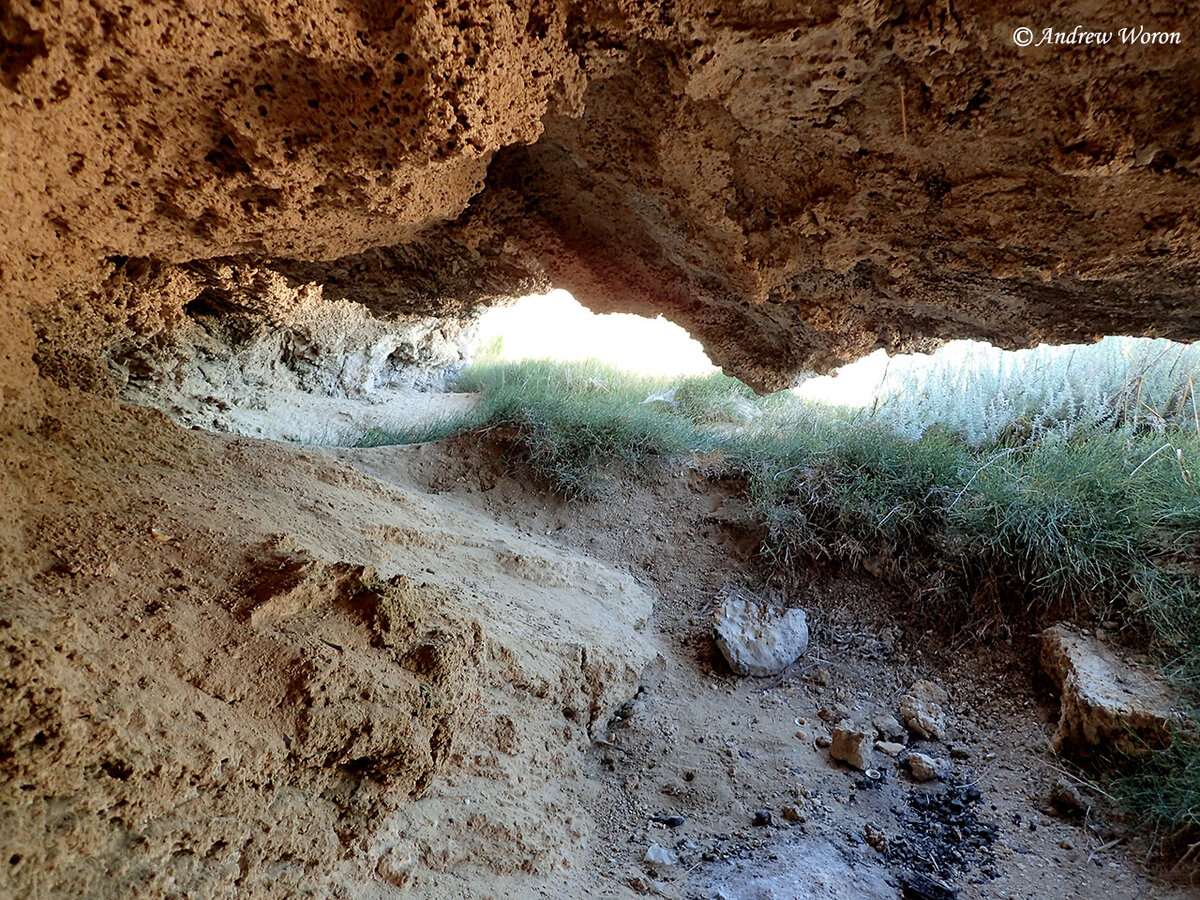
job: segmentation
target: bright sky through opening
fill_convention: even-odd
[[[681,327],[662,318],[651,319],[629,314],[597,315],[581,305],[566,291],[556,290],[548,294],[523,297],[510,307],[497,308],[486,313],[481,324],[481,346],[486,348],[498,338],[501,342],[499,358],[508,361],[544,358],[563,360],[595,359],[631,372],[660,376],[704,375],[716,371],[700,344]],[[871,404],[889,366],[895,367],[900,360],[891,359],[881,350],[842,369],[833,377],[812,378],[795,390],[800,396],[829,404],[859,406]]]

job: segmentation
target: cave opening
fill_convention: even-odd
[[[1110,334],[1200,339],[1200,67],[1183,4],[503,2],[232,3],[8,0],[0,6],[0,662],[0,893],[3,897],[688,898],[1195,897],[1200,833],[1200,348]]]

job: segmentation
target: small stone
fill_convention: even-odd
[[[867,843],[882,854],[886,854],[888,849],[888,840],[885,834],[868,823],[864,829],[863,836]]]
[[[753,817],[752,824],[757,827],[765,827],[773,825],[773,817],[770,810],[764,808],[756,811]]]
[[[972,755],[972,751],[970,747],[961,743],[951,744],[949,752],[952,759],[963,760],[969,759]]]
[[[634,891],[640,894],[647,894],[658,893],[656,882],[639,875],[636,875],[629,878],[627,883]]]
[[[628,720],[645,714],[648,708],[646,703],[642,700],[634,699],[625,704],[618,713],[622,719]]]
[[[807,821],[807,816],[800,810],[798,806],[792,805],[785,805],[781,810],[783,818],[788,822],[795,823],[801,823]]]
[[[735,595],[726,600],[714,613],[713,622],[716,643],[732,669],[740,675],[769,676],[781,673],[807,650],[809,635],[805,611],[798,609],[780,609],[745,599]]]
[[[1051,786],[1049,798],[1056,811],[1061,815],[1069,817],[1076,817],[1084,815],[1090,806],[1076,787],[1065,779],[1059,778]]]
[[[945,717],[943,706],[948,700],[948,695],[941,687],[927,680],[921,680],[914,683],[902,700],[900,708],[901,718],[909,731],[923,738],[935,740],[943,740],[946,730]]]
[[[913,779],[919,782],[926,782],[936,780],[945,780],[950,774],[950,763],[946,760],[934,758],[922,753],[914,752],[908,756],[908,765]]]
[[[906,898],[915,898],[915,900],[956,900],[958,893],[947,885],[928,876],[910,872],[901,874],[899,878],[902,894]]]
[[[829,675],[826,669],[823,667],[818,666],[813,673],[813,679],[816,684],[823,687],[828,686],[829,682]]]
[[[906,729],[892,715],[880,715],[872,718],[872,724],[875,728],[879,739],[883,742],[905,744],[908,736]]]
[[[843,720],[849,718],[850,712],[846,707],[840,704],[833,704],[835,705],[822,707],[818,712],[818,717],[828,723],[835,723]]]
[[[905,745],[897,742],[881,741],[876,741],[874,745],[875,749],[890,757],[895,757],[905,749]]]
[[[830,747],[832,742],[830,736],[823,734],[816,736],[815,742],[816,746],[823,749]]]
[[[652,817],[652,821],[663,825],[669,828],[676,828],[682,826],[685,822],[685,817],[678,815],[659,814]]]
[[[872,761],[871,744],[873,736],[863,729],[845,721],[834,728],[830,752],[831,758],[844,762],[859,770],[864,770],[870,767]]]
[[[645,862],[653,865],[667,867],[678,865],[679,859],[675,852],[656,843],[652,843],[647,850],[644,857]]]

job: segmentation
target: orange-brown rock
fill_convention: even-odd
[[[1200,259],[1197,234],[1200,70],[1187,16],[1168,5],[1098,3],[1087,5],[714,2],[565,4],[548,0],[275,4],[15,0],[0,13],[0,190],[3,392],[10,412],[29,407],[35,381],[27,306],[47,303],[68,282],[98,283],[130,256],[166,263],[219,256],[272,257],[285,266],[351,257],[382,246],[402,262],[398,278],[424,280],[434,297],[484,301],[535,284],[561,284],[593,307],[665,314],[688,327],[730,371],[763,388],[781,387],[801,368],[824,368],[879,346],[898,349],[932,338],[975,336],[1010,345],[1122,332],[1200,337],[1194,290]],[[1108,31],[1131,25],[1183,33],[1179,44],[1017,47],[1012,29],[1077,22]]]

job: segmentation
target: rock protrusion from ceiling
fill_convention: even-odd
[[[522,198],[550,278],[594,307],[634,311],[652,308],[686,326],[726,369],[761,387],[783,387],[797,368],[826,369],[882,346],[892,352],[927,348],[929,338],[979,337],[1004,346],[1091,340],[1108,333],[1161,334],[1185,340],[1200,337],[1200,318],[1191,299],[1200,269],[1200,229],[1193,211],[1200,200],[1200,140],[1193,101],[1174,93],[1181,84],[1200,87],[1200,68],[1183,48],[1021,51],[1010,42],[1015,14],[1003,6],[971,11],[872,4],[812,9],[793,17],[758,16],[721,7],[683,21],[634,20],[577,30],[572,40],[584,49],[587,86],[579,116],[550,111],[537,144],[501,150],[489,171],[489,191],[505,185]],[[1114,20],[1128,10],[1099,9],[1098,20]],[[1157,24],[1177,28],[1182,24],[1163,14]]]
[[[30,308],[51,303],[66,283],[103,283],[113,257],[134,257],[165,263],[248,254],[298,260],[333,260],[377,247],[404,246],[460,214],[482,187],[490,157],[500,146],[537,140],[552,95],[568,107],[579,92],[579,61],[565,44],[565,10],[554,2],[440,4],[381,1],[338,7],[318,3],[299,9],[264,2],[238,6],[149,2],[133,7],[105,0],[79,6],[16,0],[0,15],[0,218],[7,226],[0,254],[0,288],[6,309],[0,344],[0,385],[7,417],[37,410],[30,328],[22,323]]]

